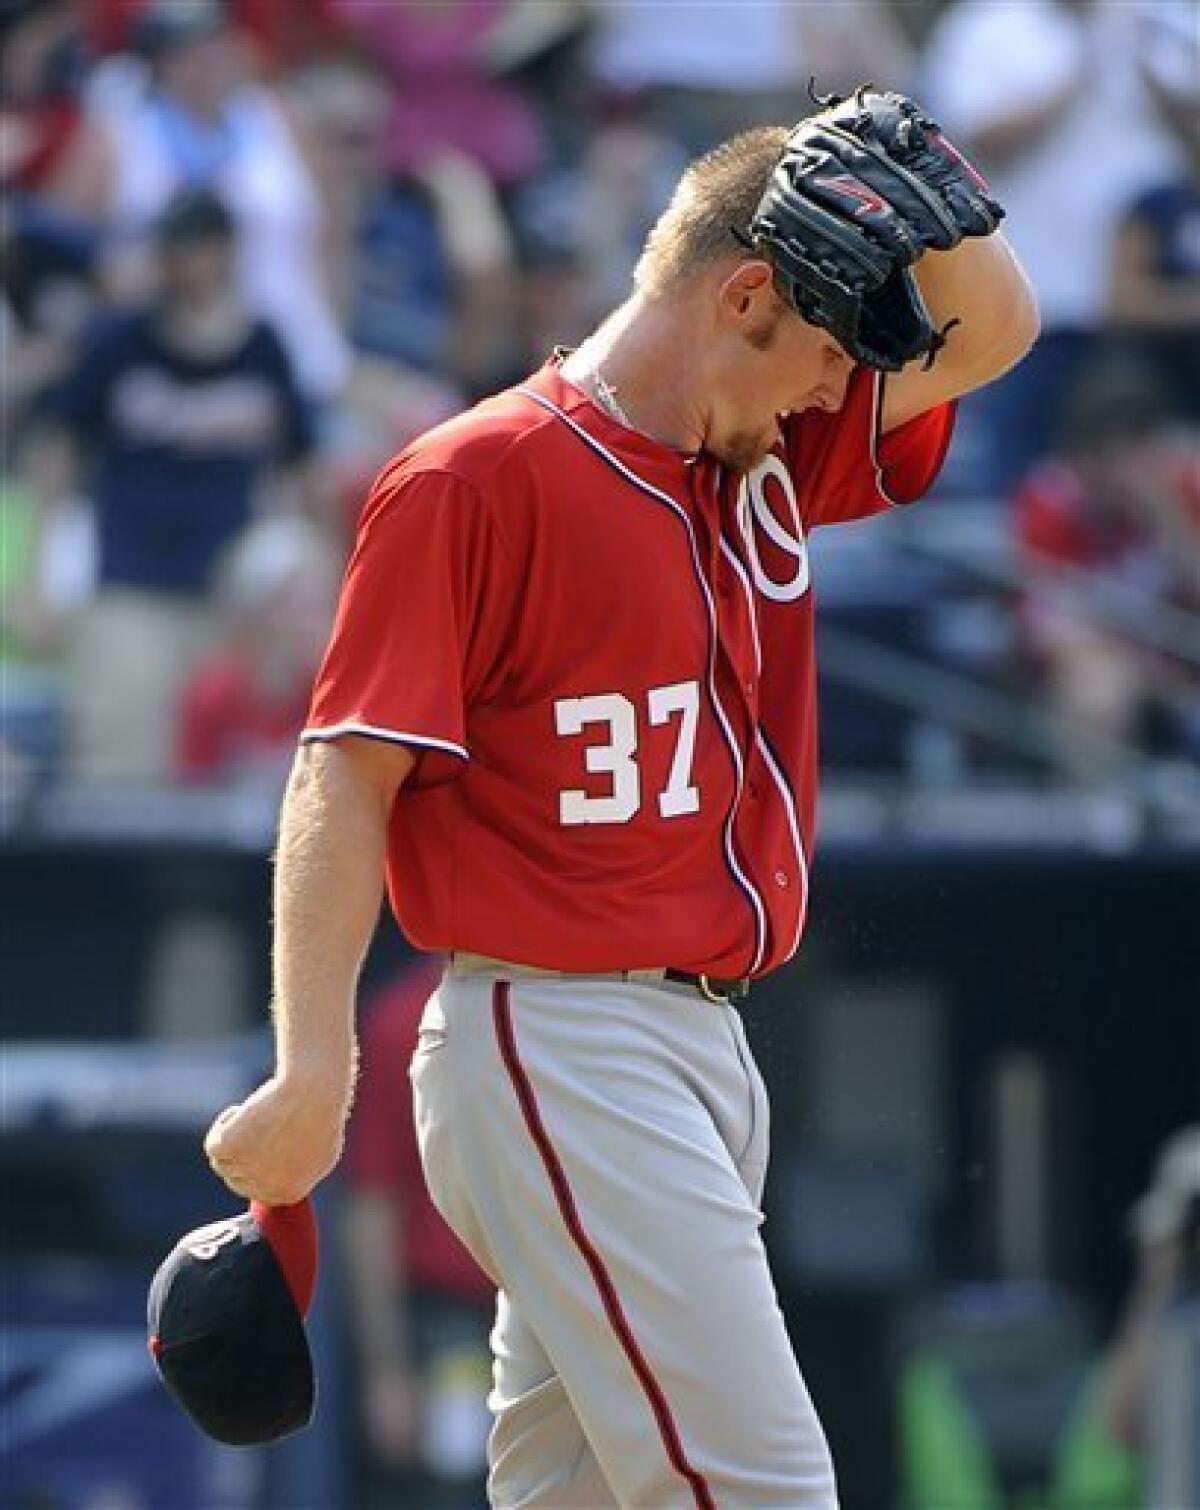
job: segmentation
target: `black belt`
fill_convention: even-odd
[[[732,1003],[745,999],[749,993],[750,980],[746,977],[725,979],[668,968],[664,972],[664,979],[670,982],[683,984],[693,988],[709,1001],[724,1004]]]

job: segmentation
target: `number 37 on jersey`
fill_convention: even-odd
[[[663,729],[663,738],[675,738],[665,787],[654,796],[660,816],[670,819],[700,811],[700,791],[692,780],[700,701],[699,684],[692,680],[649,689],[644,709],[620,692],[559,699],[554,705],[555,730],[561,738],[582,738],[584,769],[593,776],[607,777],[609,788],[605,793],[572,787],[559,792],[559,818],[562,826],[627,823],[638,813],[643,804],[642,775],[638,760],[640,729]]]

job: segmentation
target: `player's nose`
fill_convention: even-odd
[[[825,381],[814,390],[810,402],[813,406],[830,413],[837,413],[841,408],[845,398],[847,383],[847,377],[837,380]]]
[[[812,389],[807,399],[807,406],[814,406],[829,412],[837,412],[843,404],[850,375],[854,367],[854,361],[840,344],[831,340],[824,343],[822,354],[823,359],[818,383]]]
[[[820,406],[834,413],[842,407],[853,366],[852,360],[842,352],[836,360],[830,362],[818,388]]]

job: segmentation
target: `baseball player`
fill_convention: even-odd
[[[436,1203],[498,1287],[489,1493],[495,1506],[763,1506],[831,1510],[837,1498],[827,1445],[785,1333],[759,1231],[769,1108],[733,1002],[797,950],[808,904],[816,783],[813,611],[807,533],[916,499],[935,477],[951,431],[951,401],[1019,361],[1036,334],[1036,311],[983,182],[912,101],[863,89],[794,127],[755,129],[693,163],[648,239],[629,299],[574,353],[558,353],[528,380],[424,436],[385,468],[367,501],[328,652],[283,807],[276,871],[275,1076],[213,1125],[206,1149],[233,1190],[272,1203],[301,1198],[336,1164],[354,1076],[353,990],[386,879],[407,937],[452,961],[425,1014],[413,1068],[423,1165]]]

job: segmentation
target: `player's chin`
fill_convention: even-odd
[[[777,422],[757,433],[745,432],[734,433],[722,442],[720,446],[712,448],[712,453],[722,465],[736,472],[747,473],[758,467],[781,442],[782,432]]]

